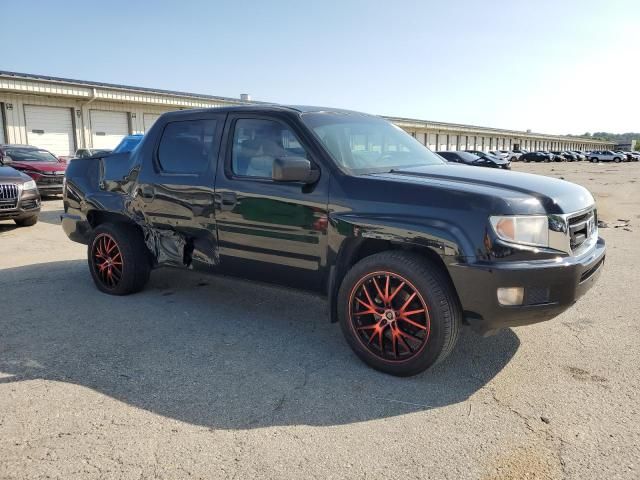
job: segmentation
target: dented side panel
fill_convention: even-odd
[[[162,117],[154,125],[134,152],[107,156],[102,158],[81,159],[71,162],[64,196],[65,216],[73,219],[73,238],[87,244],[91,231],[91,225],[99,216],[130,222],[139,226],[156,265],[183,267],[201,270],[214,270],[219,263],[218,243],[214,209],[214,184],[219,142],[226,114],[188,112],[180,120],[216,119],[218,126],[214,140],[215,148],[209,154],[209,164],[204,171],[196,175],[165,174],[160,171],[157,161],[157,145],[167,121]]]

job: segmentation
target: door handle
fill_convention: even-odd
[[[143,199],[148,200],[153,200],[154,196],[154,191],[152,187],[148,185],[138,186],[138,195],[140,195]]]
[[[216,193],[215,195],[216,205],[219,210],[224,211],[229,211],[233,210],[237,203],[237,197],[235,192],[223,192],[221,193]]]

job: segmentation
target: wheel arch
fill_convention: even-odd
[[[398,240],[373,238],[351,237],[343,241],[343,245],[336,256],[336,260],[331,269],[327,289],[330,311],[330,323],[338,323],[337,300],[338,292],[344,278],[353,265],[365,258],[375,254],[387,251],[403,251],[418,254],[426,259],[443,273],[450,283],[457,297],[457,291],[448,270],[443,250],[434,246],[422,245],[417,243]]]

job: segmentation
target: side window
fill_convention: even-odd
[[[217,155],[217,142],[215,142],[217,121],[212,119],[205,120],[194,120],[170,122],[165,127],[160,142],[158,152],[158,159],[161,170],[166,173],[189,174],[196,174],[204,172],[207,168],[211,159]]]
[[[260,119],[238,119],[235,124],[232,149],[232,171],[235,175],[264,178],[271,178],[274,159],[282,157],[291,156],[308,158],[306,152],[293,132],[286,126],[276,121]]]

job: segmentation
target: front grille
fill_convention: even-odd
[[[64,176],[43,175],[37,180],[37,185],[62,185]]]
[[[597,223],[595,212],[594,210],[590,210],[590,211],[568,218],[568,225],[570,240],[570,247],[572,251],[575,251],[581,247],[594,233],[596,229]]]
[[[15,184],[0,184],[0,200],[17,199],[18,193],[18,186]]]
[[[0,184],[0,210],[5,210],[12,209],[16,208],[18,195],[18,186],[15,184]]]

